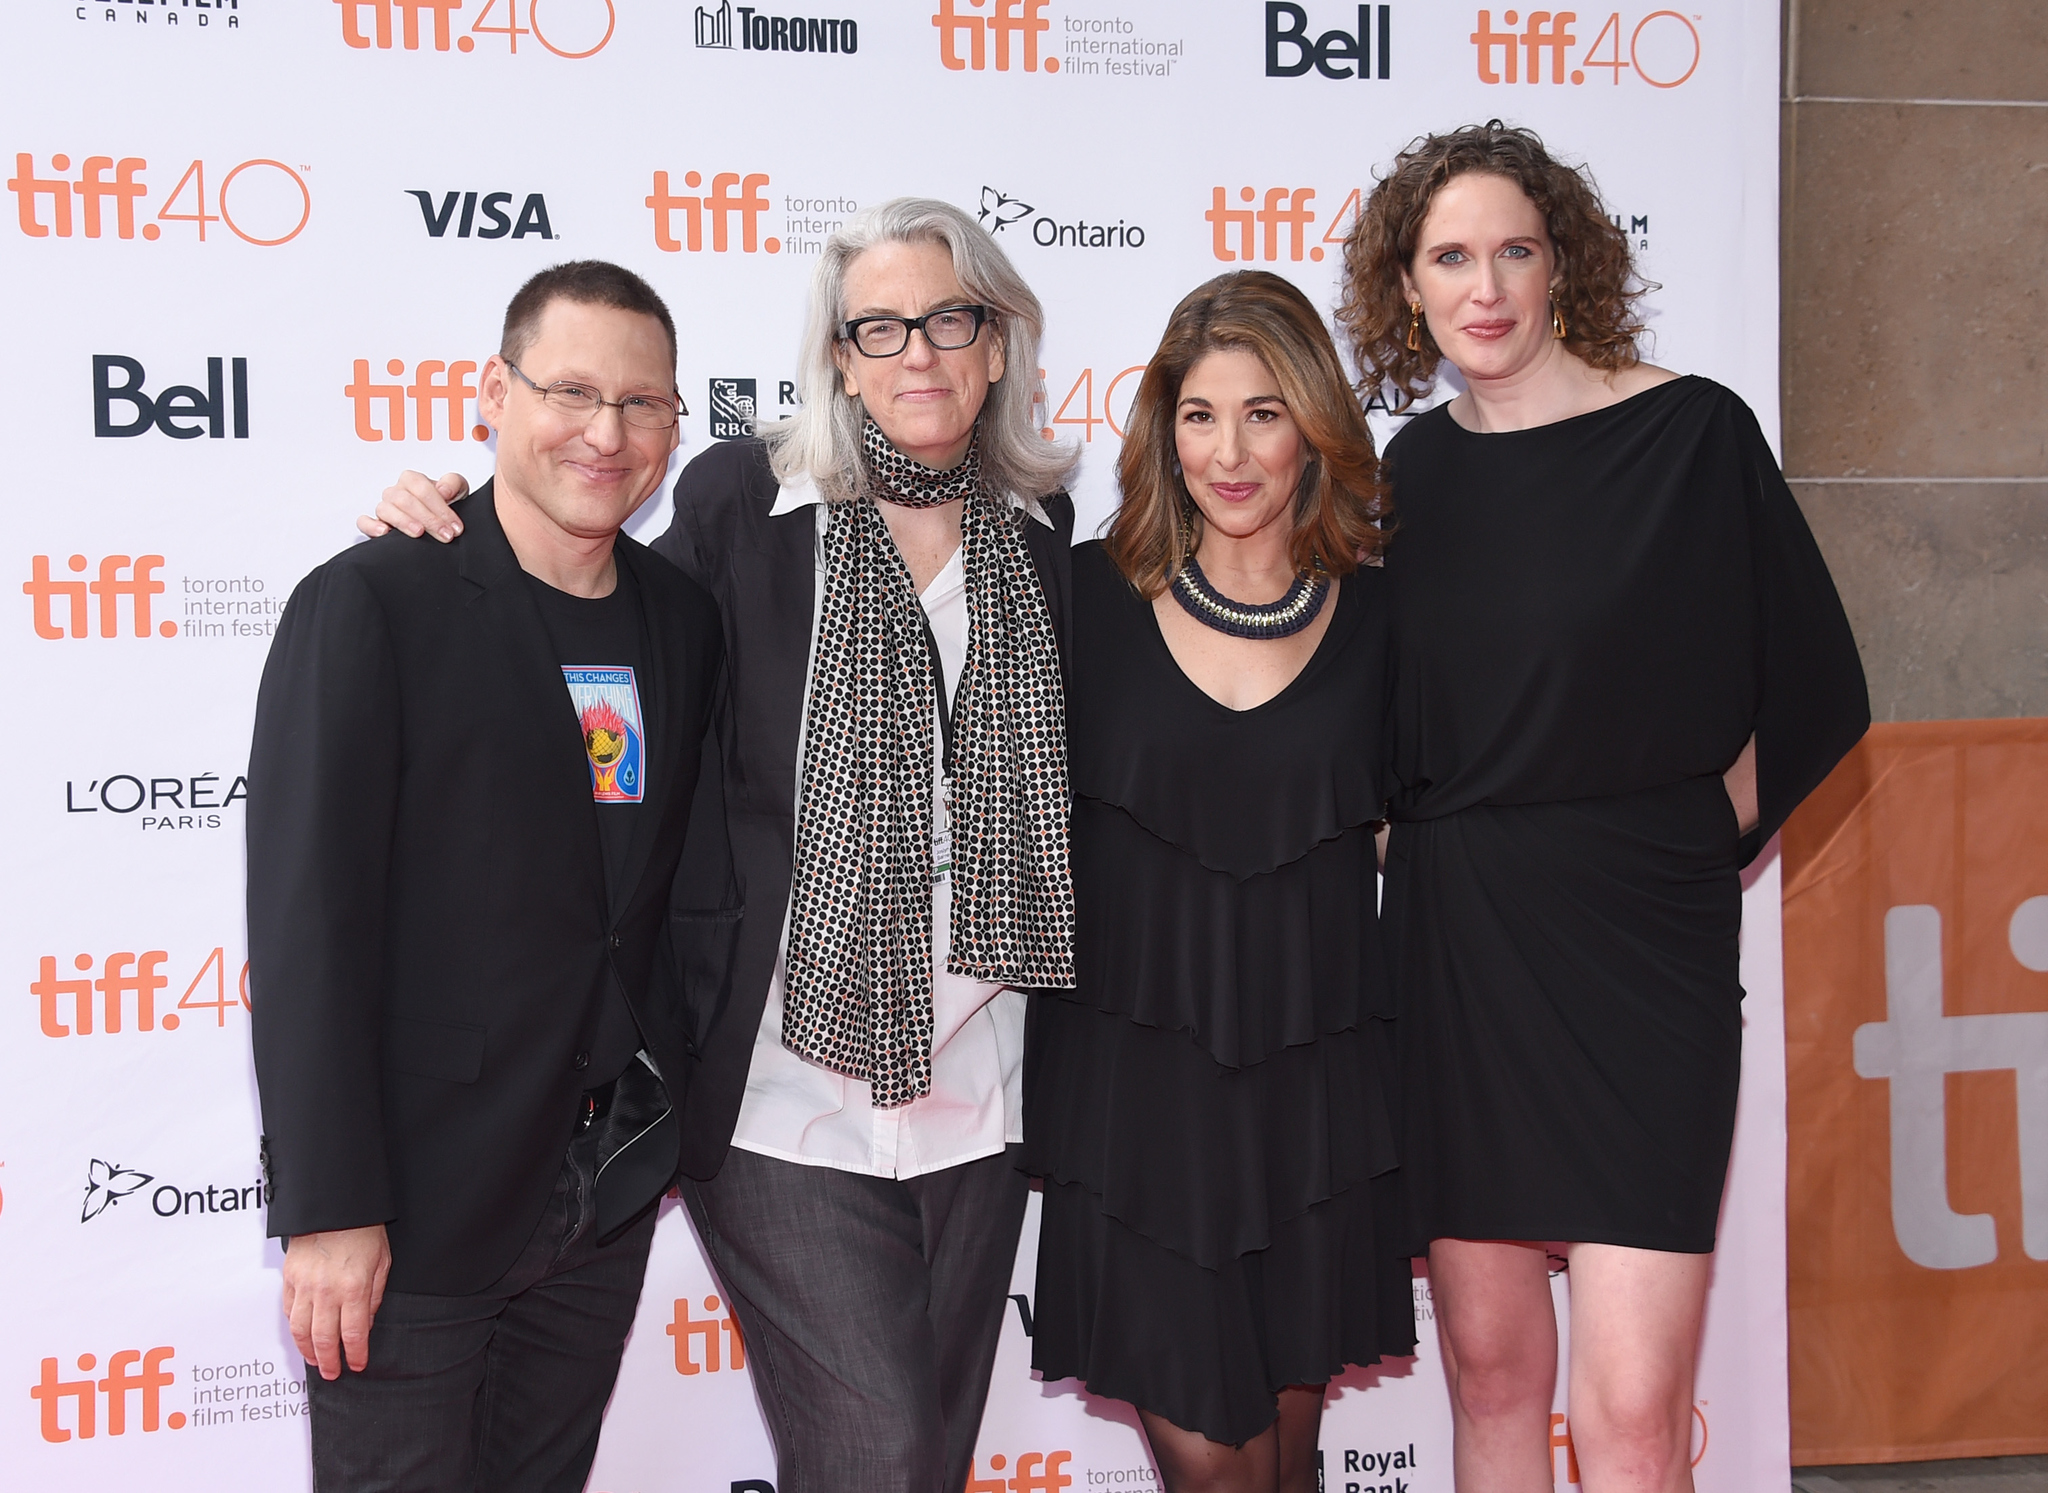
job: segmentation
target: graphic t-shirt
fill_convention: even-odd
[[[626,860],[646,790],[645,691],[647,684],[642,603],[629,569],[619,564],[615,589],[606,598],[584,598],[564,593],[529,575],[526,579],[539,604],[580,725],[598,823],[607,895],[626,873]],[[591,1044],[586,1086],[599,1087],[621,1073],[644,1043],[620,986],[611,980]]]

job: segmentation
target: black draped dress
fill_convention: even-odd
[[[1370,569],[1343,580],[1326,633],[1303,672],[1276,698],[1242,713],[1222,706],[1187,679],[1167,649],[1152,608],[1125,581],[1098,542],[1074,551],[1074,660],[1068,700],[1078,986],[1033,997],[1025,1060],[1025,1167],[1045,1179],[1033,1343],[1034,1365],[1048,1380],[1071,1377],[1220,1442],[1241,1444],[1273,1422],[1279,1388],[1326,1380],[1343,1367],[1413,1350],[1411,1269],[1399,1252],[1390,1101],[1392,1004],[1377,936],[1373,823],[1383,812],[1382,740],[1387,687],[1386,578]]]
[[[1391,752],[1394,790],[1383,921],[1399,997],[1404,1176],[1415,1213],[1410,1249],[1440,1237],[1585,1241],[1681,1252],[1710,1252],[1731,1144],[1741,1053],[1738,872],[1866,729],[1870,713],[1856,645],[1822,558],[1748,407],[1721,385],[1687,376],[1587,415],[1516,432],[1470,433],[1441,409],[1416,417],[1387,448],[1400,529],[1387,557],[1397,664]],[[1755,734],[1762,824],[1743,838],[1720,777]]]

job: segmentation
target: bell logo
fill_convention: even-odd
[[[465,0],[334,0],[341,7],[342,39],[352,50],[420,50],[429,24],[433,51],[473,53],[479,37],[502,37],[512,55],[518,53],[520,39],[530,37],[555,56],[577,61],[601,51],[615,31],[617,15],[613,0],[587,0],[551,6],[553,36],[542,33],[540,0],[527,0],[523,27],[519,0],[486,0],[464,34],[454,33],[455,14],[465,10]]]
[[[1073,1478],[1065,1469],[1072,1460],[1071,1451],[1062,1450],[1049,1453],[1025,1452],[1016,1456],[1013,1469],[1010,1457],[1000,1453],[990,1455],[987,1460],[991,1475],[981,1477],[978,1463],[971,1463],[969,1477],[962,1493],[1059,1493],[1074,1486]]]
[[[939,8],[930,21],[939,32],[940,61],[947,70],[986,70],[990,49],[986,41],[992,34],[995,71],[1010,72],[1014,55],[1020,55],[1024,72],[1040,71],[1039,37],[1050,30],[1050,23],[1043,15],[1048,0],[939,0]],[[1042,66],[1046,73],[1057,73],[1061,67],[1058,57],[1046,57]],[[963,4],[974,11],[992,5],[992,15],[961,14],[955,7]],[[964,38],[968,46],[963,57],[957,44]]]
[[[22,584],[22,592],[31,599],[34,632],[39,639],[58,640],[68,635],[55,618],[55,602],[61,599],[68,603],[69,638],[86,638],[90,596],[98,599],[99,636],[110,639],[119,635],[119,603],[124,596],[130,600],[134,637],[145,638],[152,636],[152,597],[163,594],[166,584],[153,575],[165,562],[163,555],[109,555],[100,560],[97,579],[91,581],[52,579],[48,555],[31,557],[31,578]],[[86,555],[74,554],[67,559],[68,570],[81,574],[90,567]],[[156,627],[155,632],[166,639],[178,636],[178,624],[167,620]]]
[[[175,1373],[162,1366],[176,1355],[174,1347],[160,1346],[146,1350],[127,1349],[114,1353],[107,1362],[105,1377],[95,1380],[91,1373],[99,1364],[93,1353],[80,1354],[74,1361],[85,1377],[75,1380],[60,1379],[57,1357],[42,1358],[39,1381],[29,1387],[29,1396],[40,1404],[40,1430],[44,1441],[59,1444],[96,1437],[100,1419],[96,1414],[100,1394],[106,1397],[105,1432],[112,1437],[128,1433],[131,1396],[140,1394],[140,1430],[153,1434],[163,1423],[173,1430],[183,1429],[188,1419],[180,1410],[160,1418],[160,1392],[175,1382]],[[69,1426],[65,1425],[64,1401],[72,1401]]]
[[[259,247],[275,247],[296,238],[310,219],[312,197],[301,172],[277,160],[251,158],[220,176],[217,193],[209,200],[204,161],[192,160],[153,220],[140,224],[139,235],[146,242],[160,239],[165,223],[190,223],[203,243],[210,224],[224,224],[238,239]],[[39,177],[32,152],[17,152],[15,172],[6,185],[16,195],[19,230],[27,237],[70,239],[78,229],[86,239],[101,239],[109,226],[121,241],[137,238],[137,204],[150,193],[142,175],[149,163],[141,157],[87,156],[75,183],[62,175]],[[72,159],[64,153],[49,157],[52,173],[68,173]],[[229,193],[239,180],[243,188],[231,210]]]
[[[469,378],[477,372],[480,364],[467,360],[451,362],[424,360],[416,364],[411,384],[403,382],[407,367],[403,360],[389,359],[384,365],[393,383],[377,383],[371,381],[370,359],[353,359],[353,377],[342,393],[353,403],[355,434],[360,441],[374,442],[407,440],[407,402],[412,402],[417,440],[435,440],[435,406],[445,407],[446,440],[460,442],[466,437],[479,442],[489,439],[490,431],[484,424],[467,425],[465,411],[479,391]],[[386,419],[382,430],[374,423],[373,412],[380,403]]]
[[[156,997],[167,989],[171,979],[160,971],[170,958],[166,950],[106,954],[97,979],[92,977],[95,960],[84,952],[69,961],[78,978],[59,979],[59,960],[53,955],[40,956],[38,976],[27,989],[37,999],[40,1030],[45,1037],[91,1036],[95,1031],[95,994],[99,995],[101,1026],[109,1034],[122,1032],[131,994],[136,1027],[138,1031],[177,1030],[181,1022],[178,1011],[215,1010],[217,1027],[225,1027],[229,1009],[248,1009],[248,965],[241,967],[238,997],[228,997],[225,988],[226,957],[224,947],[216,947],[206,958],[173,1009],[164,1013],[159,1023]]]
[[[1270,0],[1266,6],[1265,73],[1268,77],[1295,78],[1314,72],[1329,79],[1390,79],[1391,29],[1391,5],[1381,4],[1376,7],[1377,34],[1375,46],[1373,5],[1363,4],[1356,6],[1356,32],[1333,29],[1311,38],[1308,31],[1308,14],[1303,6],[1284,0]],[[1283,50],[1292,48],[1292,57],[1282,62]]]
[[[1590,75],[1605,68],[1617,87],[1626,71],[1657,89],[1675,88],[1691,78],[1701,59],[1701,39],[1691,20],[1676,11],[1658,10],[1643,17],[1630,28],[1620,12],[1610,13],[1577,63],[1568,62],[1568,53],[1582,38],[1570,29],[1580,19],[1577,12],[1528,11],[1525,19],[1516,9],[1501,12],[1502,29],[1494,29],[1491,9],[1477,12],[1476,28],[1468,38],[1477,50],[1477,79],[1483,84],[1547,83],[1584,86]],[[1626,61],[1621,48],[1625,33],[1629,42]]]
[[[1952,1016],[1944,1014],[1942,913],[1930,905],[1891,906],[1884,919],[1887,1020],[1858,1026],[1853,1039],[1853,1066],[1860,1077],[1889,1083],[1891,1212],[1899,1248],[1917,1265],[1949,1271],[1990,1264],[1999,1257],[1995,1218],[1988,1214],[1957,1214],[1948,1204],[1946,1074],[2013,1071],[2016,1079],[2023,1250],[2030,1260],[2048,1260],[2048,1011]],[[2029,971],[2048,972],[2048,896],[2024,900],[2010,918],[2007,941],[2016,960]]]
[[[703,1298],[703,1310],[714,1315],[693,1319],[688,1299],[674,1299],[674,1316],[663,1332],[674,1340],[674,1361],[676,1373],[685,1376],[721,1372],[721,1336],[730,1348],[728,1368],[735,1370],[745,1369],[745,1351],[740,1326],[729,1312],[722,1318],[716,1315],[720,1308],[719,1297],[713,1295]],[[697,1355],[700,1345],[702,1358],[700,1363]]]
[[[228,432],[230,406],[224,383],[224,363],[231,365],[233,438],[248,439],[248,359],[208,357],[206,391],[187,385],[172,386],[153,398],[142,389],[146,371],[137,359],[121,355],[93,355],[94,433],[97,438],[123,438],[143,435],[153,429],[173,439],[224,438]],[[118,423],[113,417],[113,405],[127,404],[134,417]],[[181,420],[204,420],[206,425],[180,424]],[[116,371],[122,375],[121,383],[112,382]]]
[[[468,239],[473,235],[482,240],[518,239],[532,235],[550,241],[554,239],[544,195],[537,193],[527,194],[515,222],[505,210],[514,194],[502,191],[488,193],[448,191],[436,206],[433,193],[424,189],[407,189],[407,194],[418,201],[428,237],[442,239],[453,223],[457,238]],[[487,226],[475,227],[479,205]]]
[[[726,253],[731,248],[730,219],[736,213],[741,219],[741,250],[746,253],[779,253],[783,245],[777,237],[759,238],[759,218],[771,205],[759,192],[771,181],[766,173],[715,173],[709,195],[672,195],[668,171],[653,172],[653,190],[643,203],[652,210],[655,244],[662,252],[703,251],[705,222],[709,221],[712,253]],[[692,190],[702,186],[702,174],[692,169],[683,176],[684,185]],[[679,211],[684,214],[684,240],[675,238],[673,215]]]

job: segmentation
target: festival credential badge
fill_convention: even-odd
[[[591,771],[594,797],[597,802],[638,803],[644,798],[644,745],[642,716],[634,672],[631,667],[564,666],[563,672],[578,718]]]

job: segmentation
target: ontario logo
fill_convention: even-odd
[[[269,1192],[260,1176],[246,1184],[211,1184],[187,1189],[175,1183],[161,1183],[148,1193],[149,1211],[158,1219],[250,1212],[269,1203]],[[80,1223],[91,1222],[158,1179],[153,1175],[93,1157],[89,1163]]]
[[[644,799],[644,728],[634,672],[631,667],[564,666],[563,672],[581,727],[592,776],[593,796],[598,803],[638,803]]]
[[[89,1163],[85,1194],[80,1219],[81,1223],[89,1222],[155,1179],[152,1175],[94,1158]]]
[[[1147,237],[1144,227],[1120,219],[1113,223],[1089,223],[1080,217],[1066,223],[1050,215],[1040,215],[1032,205],[985,184],[981,189],[978,219],[991,234],[1000,234],[1019,223],[1035,244],[1049,248],[1142,248]]]

